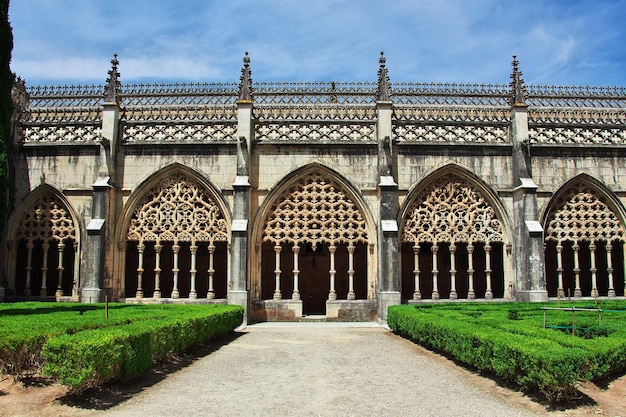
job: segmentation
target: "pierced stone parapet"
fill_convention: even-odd
[[[374,132],[376,127],[373,123],[369,124],[346,124],[324,123],[264,123],[255,126],[255,137],[260,142],[297,142],[318,143],[375,142]]]

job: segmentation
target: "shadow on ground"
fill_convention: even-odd
[[[203,344],[168,357],[156,363],[152,369],[135,379],[127,383],[112,381],[100,387],[89,389],[79,394],[68,394],[58,399],[60,404],[78,408],[94,410],[107,410],[126,401],[135,395],[167,378],[171,374],[181,370],[192,364],[196,361],[214,352],[238,338],[242,333],[234,332],[228,335],[213,339]]]

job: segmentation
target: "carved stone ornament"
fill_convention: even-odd
[[[269,241],[277,245],[283,243],[290,243],[297,245],[304,243],[311,243],[314,249],[321,243],[327,243],[331,245],[342,243],[350,244],[359,243],[368,243],[368,237],[365,222],[362,214],[356,206],[337,184],[320,174],[314,173],[289,189],[277,199],[278,203],[271,208],[264,231],[264,241]]]
[[[127,236],[128,240],[132,241],[161,243],[165,241],[182,242],[206,242],[227,241],[228,237],[227,223],[220,208],[202,185],[181,173],[176,173],[161,180],[147,192],[136,207],[132,216]]]
[[[48,243],[52,241],[60,242],[69,241],[76,242],[76,229],[71,217],[61,201],[53,195],[47,195],[42,197],[38,200],[25,212],[20,225],[17,237],[18,240],[31,242],[40,241],[44,243]]]
[[[455,175],[449,174],[440,178],[425,189],[416,197],[415,201],[407,213],[407,218],[402,231],[402,241],[411,243],[430,242],[434,243],[447,242],[452,244],[461,242],[472,243],[481,242],[486,243],[503,241],[502,228],[501,222],[497,219],[493,208],[485,199],[480,192]]]
[[[624,242],[624,227],[618,219],[616,215],[591,188],[583,183],[576,183],[567,188],[556,201],[548,217],[548,224],[546,232],[546,240],[553,240],[559,243],[565,241],[577,242],[582,241],[595,242],[600,241],[611,242],[616,240]]]

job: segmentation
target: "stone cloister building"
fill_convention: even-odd
[[[248,320],[298,320],[304,316],[323,315],[336,320],[385,320],[388,305],[462,299],[499,299],[543,301],[551,297],[624,297],[626,197],[626,93],[624,88],[526,86],[514,57],[510,85],[391,83],[382,53],[376,83],[253,83],[249,58],[246,53],[239,83],[207,84],[122,85],[115,57],[105,86],[27,87],[20,80],[14,88],[15,124],[11,153],[11,213],[2,250],[5,261],[0,296],[6,299],[48,297],[96,302],[108,298],[130,302],[229,302],[246,306]]]

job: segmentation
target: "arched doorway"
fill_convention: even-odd
[[[222,209],[217,204],[213,195],[201,182],[180,171],[174,171],[163,177],[142,193],[139,201],[135,204],[126,233],[126,275],[125,288],[126,296],[140,298],[147,296],[155,298],[226,298],[227,294],[228,225]]]
[[[368,298],[367,278],[368,252],[368,234],[363,214],[341,185],[324,172],[314,170],[304,175],[274,199],[275,203],[268,210],[262,234],[261,273],[261,298],[277,301],[286,299],[302,301],[303,314],[326,314],[326,301],[343,300],[364,300]]]
[[[624,246],[625,232],[624,227],[617,214],[616,206],[607,195],[602,193],[589,181],[579,178],[563,188],[552,201],[546,219],[545,235],[546,281],[549,296],[559,296],[588,297],[624,295]]]
[[[46,186],[45,190],[36,191],[31,198],[30,202],[26,202],[26,208],[21,217],[15,238],[16,243],[12,256],[15,263],[15,291],[17,295],[34,296],[53,296],[60,297],[67,296],[78,297],[78,244],[76,223],[71,215],[67,206],[56,194],[53,190]]]
[[[424,298],[447,299],[503,298],[505,293],[503,251],[504,242],[502,222],[496,215],[496,211],[479,190],[454,172],[439,176],[416,195],[404,216],[401,238],[402,264],[402,299],[417,300]]]

